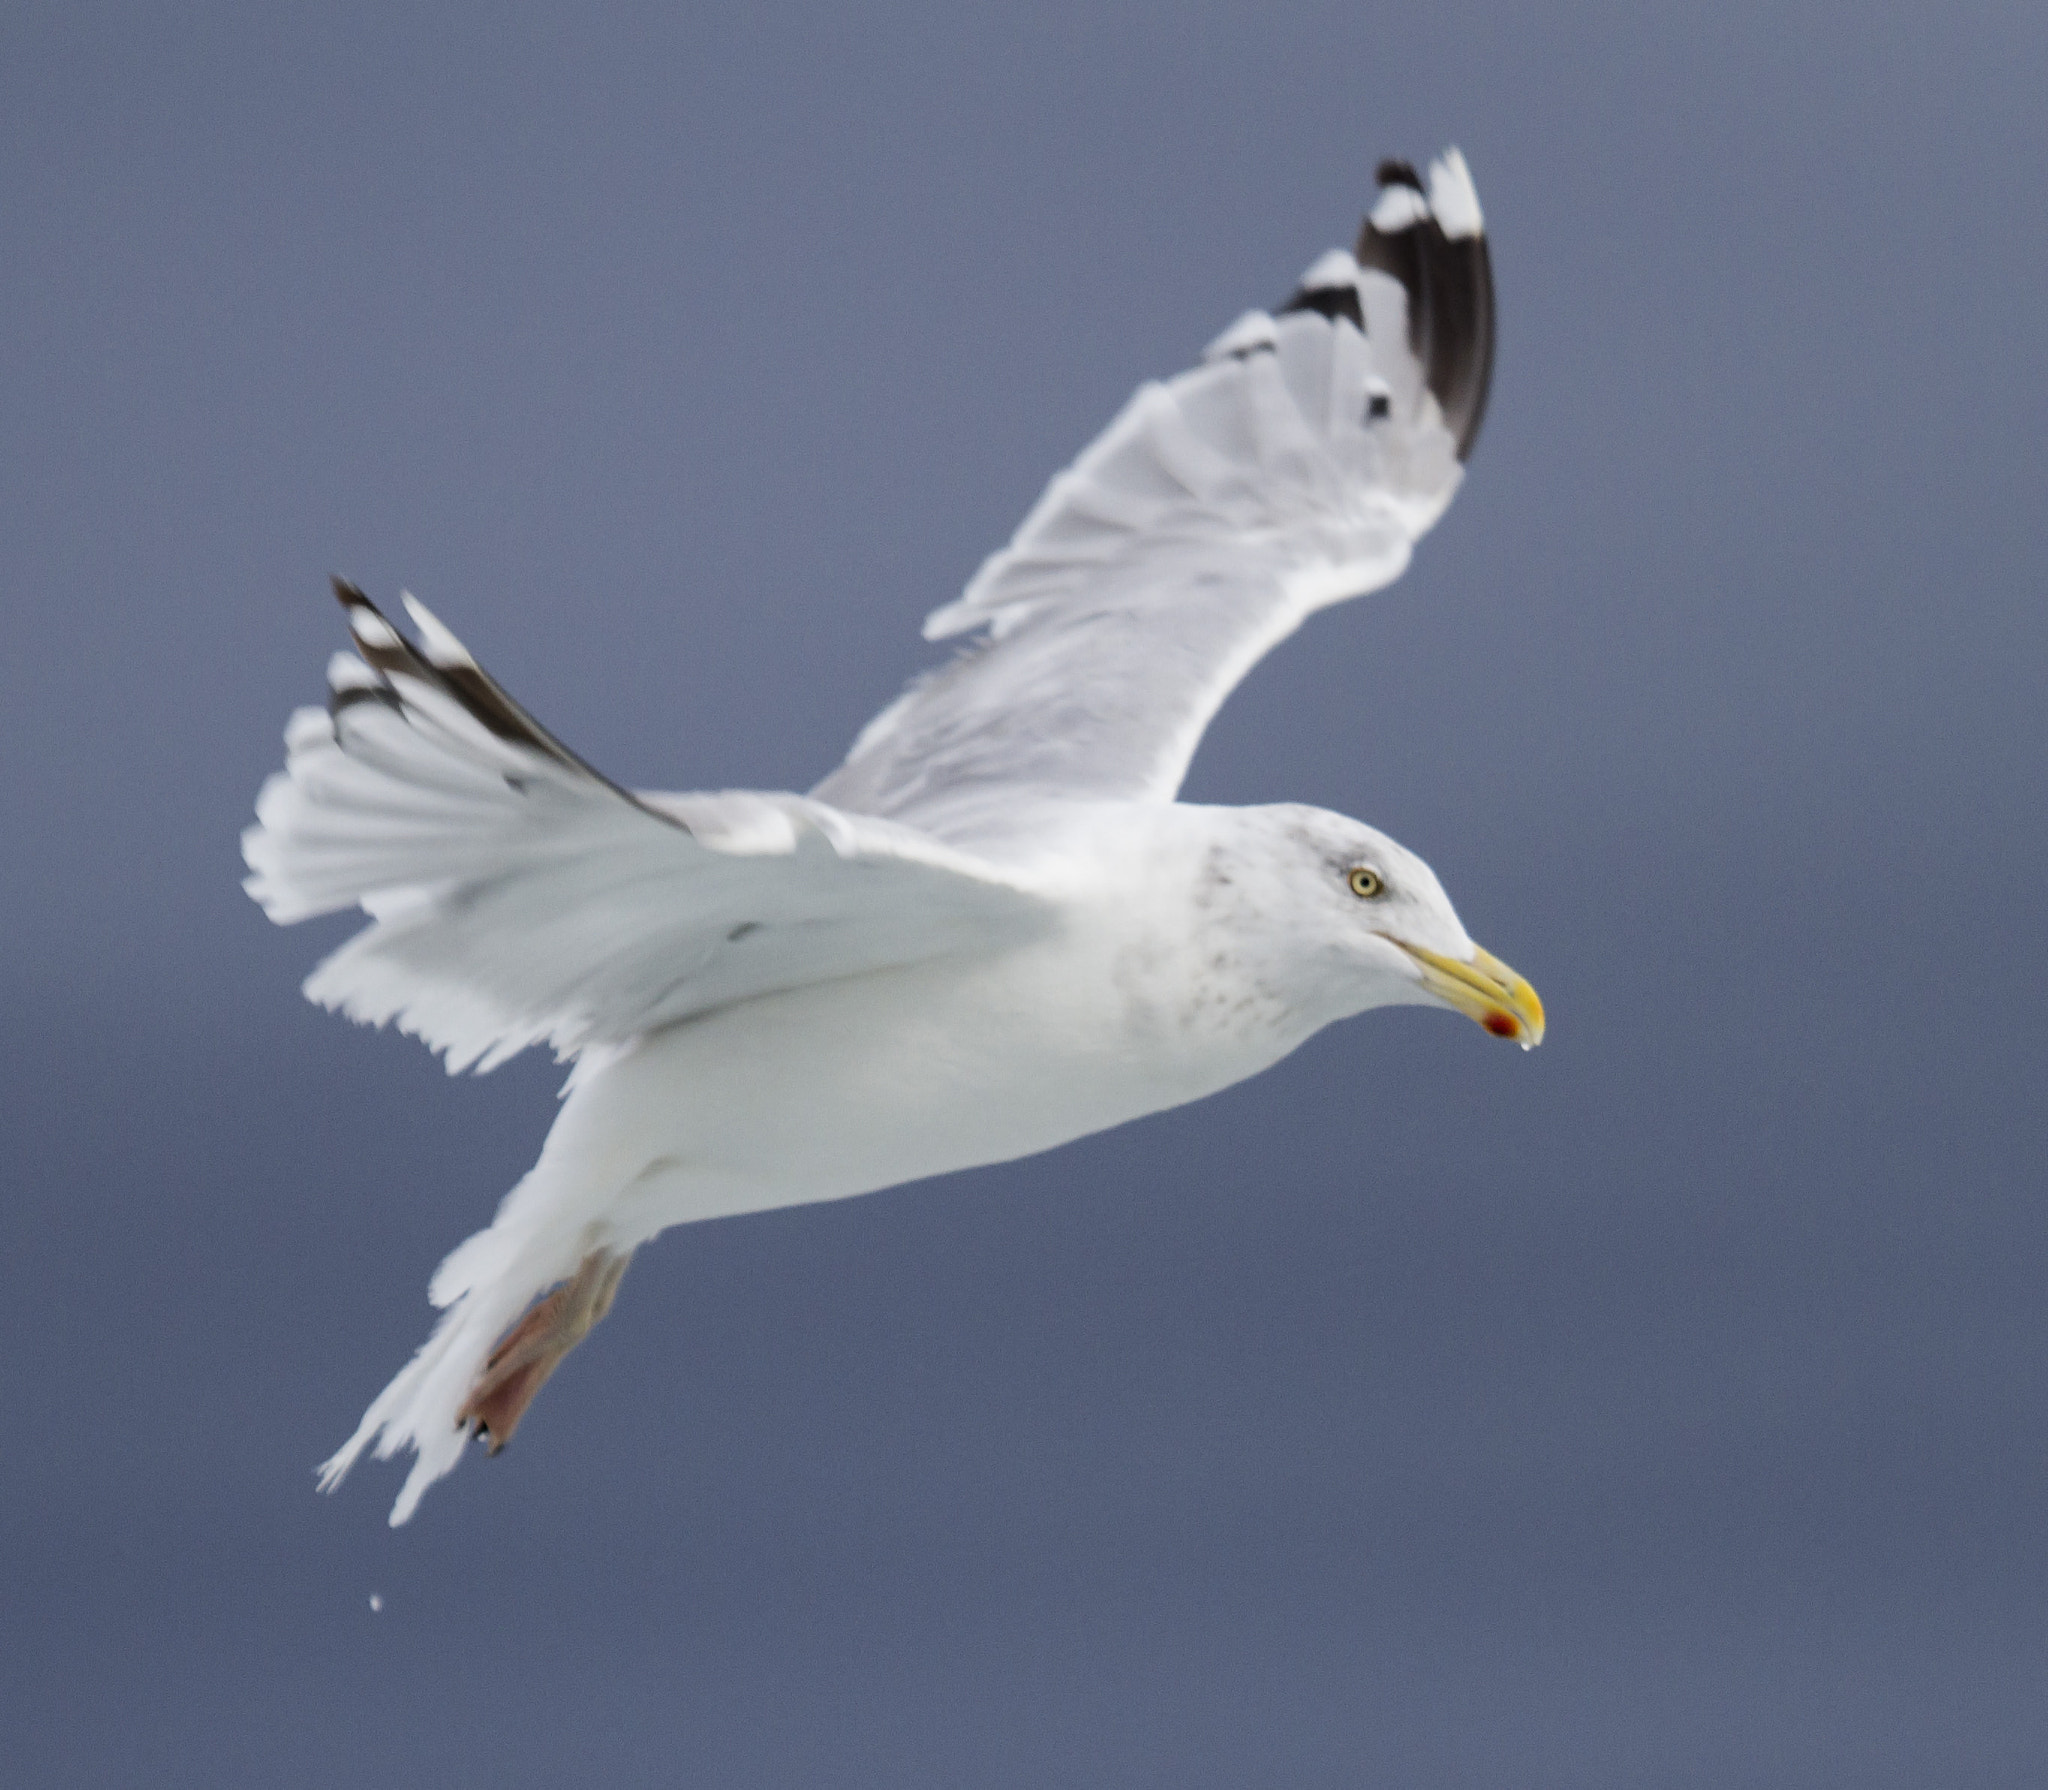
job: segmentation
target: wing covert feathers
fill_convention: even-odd
[[[961,657],[920,680],[864,730],[845,763],[813,792],[841,807],[900,818],[947,838],[990,850],[1022,800],[1171,800],[1210,718],[1251,665],[1318,608],[1390,584],[1454,495],[1483,414],[1494,342],[1491,275],[1478,200],[1462,158],[1452,149],[1422,179],[1405,163],[1381,167],[1382,190],[1352,252],[1332,249],[1315,262],[1277,313],[1249,312],[1214,340],[1196,368],[1138,391],[1100,437],[1049,484],[1008,545],[985,561],[959,598],[928,617],[927,638],[978,635]]]
[[[796,795],[748,792],[645,796],[619,788],[562,745],[499,687],[425,606],[406,599],[421,639],[412,643],[358,589],[336,583],[356,651],[330,663],[330,708],[297,710],[287,726],[287,767],[265,783],[243,842],[248,891],[279,924],[359,906],[373,921],[314,970],[307,996],[367,1023],[395,1022],[446,1055],[450,1070],[493,1067],[532,1043],[548,1042],[565,1057],[764,993],[1002,941],[1033,921],[1041,904],[988,866],[908,828],[846,814]]]

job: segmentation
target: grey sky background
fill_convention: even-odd
[[[2048,1204],[2043,1201],[2043,392],[2048,13],[2019,7],[1382,8],[1259,6],[306,9],[8,7],[0,18],[0,1261],[0,1723],[10,1783],[862,1786],[2022,1786],[2048,1780]],[[305,1007],[296,984],[346,925],[274,931],[238,892],[237,831],[341,631],[326,575],[425,596],[548,725],[626,782],[807,787],[928,652],[914,633],[1125,397],[1355,230],[1375,159],[1458,142],[1486,203],[1503,315],[1493,406],[1464,491],[1401,585],[1317,623],[1253,674],[1196,761],[1195,798],[1317,800],[1380,824],[1433,861],[1472,930],[1544,991],[1552,1039],[1526,1057],[1441,1014],[1368,1015],[1223,1098],[1028,1162],[848,1203],[671,1232],[499,1461],[472,1460],[395,1536],[388,1467],[317,1499],[309,1474],[426,1331],[425,1277],[532,1159],[558,1074],[542,1061],[455,1083],[421,1049]]]

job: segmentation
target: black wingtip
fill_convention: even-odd
[[[1363,334],[1365,320],[1356,285],[1348,283],[1339,286],[1299,289],[1280,309],[1281,315],[1303,311],[1313,311],[1333,321],[1346,319]]]
[[[1399,280],[1406,290],[1410,346],[1424,366],[1426,379],[1456,440],[1459,461],[1468,459],[1484,418],[1495,352],[1495,299],[1487,241],[1482,228],[1450,237],[1426,206],[1395,227],[1382,231],[1370,216],[1363,222],[1355,254],[1360,266],[1380,270]],[[1381,188],[1404,188],[1426,197],[1426,190],[1412,163],[1388,159],[1376,171]]]
[[[580,762],[534,721],[475,664],[438,665],[391,623],[360,588],[337,576],[331,579],[334,593],[348,615],[351,636],[358,655],[384,679],[398,672],[441,690],[498,737],[523,744],[580,767]]]
[[[396,629],[362,590],[337,575],[330,580],[334,594],[347,615],[350,636],[359,656],[382,678],[400,672],[433,681],[433,672],[400,630]]]
[[[348,615],[349,632],[358,655],[380,678],[376,686],[354,686],[334,693],[329,710],[336,715],[360,702],[377,701],[405,713],[405,701],[387,682],[396,673],[436,689],[459,704],[476,721],[501,739],[535,750],[611,789],[628,803],[686,834],[691,830],[683,821],[649,805],[587,764],[538,723],[466,654],[462,663],[436,664],[389,621],[360,588],[336,575],[330,579],[334,594]]]

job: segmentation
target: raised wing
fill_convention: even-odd
[[[1315,263],[1278,316],[1250,312],[1212,344],[1199,368],[1140,389],[1100,438],[1052,482],[1008,546],[985,562],[960,599],[930,616],[924,631],[933,640],[983,631],[959,659],[920,680],[864,730],[845,763],[812,793],[843,808],[899,818],[953,841],[990,840],[1014,829],[1020,798],[1171,800],[1211,716],[1254,663],[1317,609],[1391,583],[1454,494],[1483,415],[1494,345],[1492,281],[1480,207],[1462,157],[1454,149],[1431,167],[1427,187],[1408,164],[1383,164],[1380,196],[1353,253],[1333,250]]]
[[[416,648],[356,589],[336,582],[358,653],[332,660],[330,708],[298,710],[287,725],[288,765],[265,784],[243,843],[249,893],[281,924],[360,905],[374,921],[323,962],[304,986],[309,998],[369,1023],[394,1021],[446,1055],[450,1071],[490,1067],[543,1040],[563,1055],[617,1043],[739,999],[1023,937],[1041,921],[1042,903],[986,865],[909,829],[787,794],[644,795],[627,792],[592,770],[524,713],[423,606],[405,599],[423,638]]]

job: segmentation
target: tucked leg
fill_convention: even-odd
[[[511,1439],[529,1404],[561,1361],[609,1311],[631,1254],[599,1249],[586,1254],[573,1276],[532,1307],[495,1347],[456,1420],[487,1440],[489,1452],[495,1454]]]

